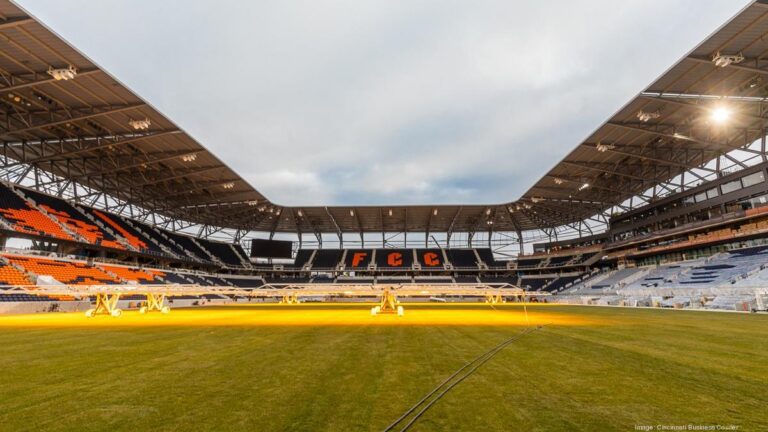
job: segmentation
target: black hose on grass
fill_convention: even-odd
[[[482,354],[464,365],[433,389],[392,423],[383,430],[383,432],[388,432],[392,430],[399,424],[415,411],[431,397],[440,391],[435,397],[414,414],[410,421],[401,428],[400,432],[408,430],[424,413],[450,390],[472,374],[481,366],[496,354],[504,348],[520,338],[541,329],[544,325],[533,328],[527,328],[523,331],[505,340],[488,351]],[[451,381],[469,367],[469,371],[452,382]]]

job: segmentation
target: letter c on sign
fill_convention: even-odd
[[[367,256],[367,253],[363,252],[355,252],[353,256],[352,263],[352,267],[357,267],[364,261]]]
[[[427,266],[438,266],[440,263],[440,261],[437,254],[432,252],[426,252],[423,257],[424,259],[424,264]]]
[[[393,253],[388,254],[387,258],[387,262],[390,267],[397,267],[403,265],[402,254],[398,252],[395,252]]]

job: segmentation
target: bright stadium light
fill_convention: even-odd
[[[710,118],[714,123],[718,124],[722,124],[728,121],[731,115],[730,109],[726,106],[720,105],[711,110],[710,114]]]
[[[609,150],[611,150],[615,149],[615,145],[611,144],[603,144],[602,142],[598,142],[595,147],[599,152],[603,153]]]
[[[151,120],[147,118],[146,118],[142,120],[131,120],[128,122],[131,127],[136,130],[148,130],[151,124]]]
[[[77,70],[74,66],[70,65],[65,68],[58,68],[54,69],[53,67],[49,67],[47,73],[53,77],[57,81],[65,80],[70,80],[74,78],[77,74]]]
[[[196,160],[198,156],[197,153],[189,153],[191,154],[183,155],[181,158],[183,162],[192,162]]]
[[[222,187],[225,189],[232,189],[235,185],[235,183],[233,182],[230,182],[222,184]]]
[[[298,210],[297,212],[297,216],[301,218],[303,215],[303,214],[302,210]]]
[[[649,122],[647,121],[658,119],[662,113],[658,110],[657,110],[653,112],[648,112],[641,110],[637,112],[637,118],[642,122]]]
[[[434,209],[433,212],[433,216],[437,216],[438,212],[438,209]]]
[[[392,209],[389,209],[388,212],[388,216],[390,216],[390,218],[393,214],[393,213]]]
[[[581,191],[588,188],[590,185],[589,183],[585,183],[579,187],[579,191]]]
[[[741,62],[745,59],[742,53],[735,54],[731,55],[722,54],[718,52],[713,55],[712,60],[716,67],[726,67],[732,64],[737,64]]]
[[[349,211],[350,217],[354,217],[355,215],[354,210],[351,210]]]
[[[558,185],[559,185],[563,184],[564,180],[560,178],[554,178],[554,182]]]

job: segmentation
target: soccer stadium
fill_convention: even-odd
[[[230,165],[243,142],[218,143],[222,158],[128,86],[14,0],[0,0],[0,399],[0,430],[513,431],[768,430],[768,0],[751,1],[670,65],[646,88],[638,87],[615,113],[592,124],[583,141],[561,142],[548,170],[521,179],[523,194],[483,205],[471,198],[447,203],[286,205]],[[561,128],[557,115],[545,119],[549,130]],[[199,36],[228,29],[201,25]],[[136,68],[152,71],[149,60],[136,59]],[[207,109],[207,121],[218,122],[216,109]],[[487,154],[487,164],[506,163]]]

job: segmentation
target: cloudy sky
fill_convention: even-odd
[[[582,1],[438,0],[314,0],[269,2],[249,0],[17,0],[20,4],[186,130],[274,202],[285,205],[449,203],[490,203],[514,200],[604,120],[745,5],[747,0],[586,0]]]

